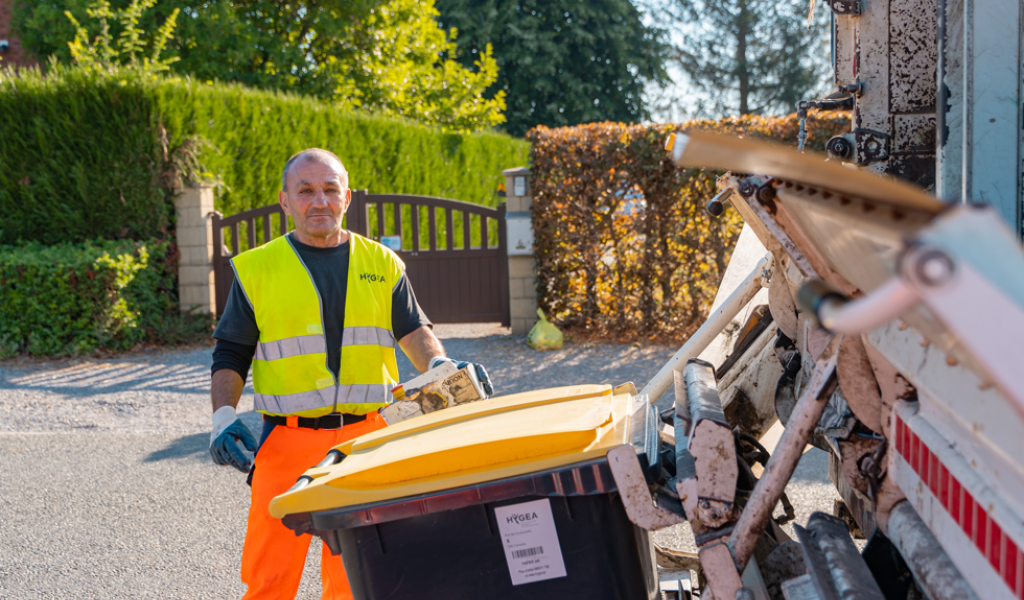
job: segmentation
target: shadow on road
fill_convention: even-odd
[[[164,448],[151,453],[143,459],[143,463],[148,463],[171,459],[176,459],[189,457],[202,458],[207,458],[210,441],[210,435],[207,433],[200,433],[181,437],[171,442]]]
[[[205,432],[185,436],[175,439],[162,449],[152,452],[143,459],[144,464],[170,459],[193,458],[203,460],[209,459],[210,433]],[[263,425],[261,414],[252,411],[238,413],[239,418],[257,440],[260,440]]]
[[[79,396],[85,396],[132,390],[153,391],[163,391],[177,393],[208,393],[210,376],[209,369],[209,349],[187,353],[140,359],[87,360],[57,367],[34,370],[10,369],[0,369],[0,389],[42,390]]]

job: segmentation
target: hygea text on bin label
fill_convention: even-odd
[[[567,576],[549,498],[540,500],[494,508],[495,516],[501,536],[513,585],[519,585]]]

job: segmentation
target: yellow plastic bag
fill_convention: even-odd
[[[542,310],[538,309],[537,311],[540,321],[536,323],[529,333],[527,339],[528,346],[536,350],[557,350],[562,348],[564,339],[561,331],[547,320]]]

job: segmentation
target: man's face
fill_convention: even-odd
[[[306,237],[324,240],[341,231],[343,218],[351,200],[351,193],[346,184],[346,177],[339,164],[335,161],[314,156],[301,158],[293,164],[287,173],[287,191],[281,191],[279,195],[280,203],[286,213],[292,217],[297,231]]]

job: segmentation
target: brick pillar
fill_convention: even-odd
[[[508,251],[511,330],[512,335],[526,335],[538,320],[536,296],[536,263],[533,253],[533,232],[530,217],[532,202],[530,187],[531,172],[529,168],[521,167],[504,170],[506,195],[506,218]]]
[[[32,66],[36,64],[27,54],[24,50],[19,39],[13,35],[13,8],[14,0],[0,0],[0,43],[6,42],[8,46],[6,50],[0,51],[0,66],[11,67]]]
[[[202,314],[210,314],[216,311],[213,260],[213,233],[209,223],[209,215],[214,209],[213,186],[189,185],[183,187],[175,199],[177,245],[181,256],[179,263],[179,301],[182,312],[188,312],[193,309]]]

